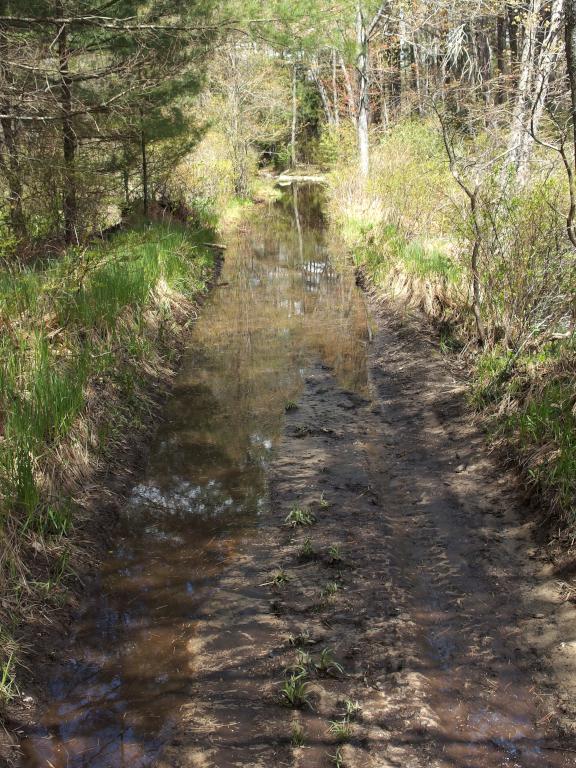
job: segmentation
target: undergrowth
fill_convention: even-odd
[[[437,126],[427,121],[407,121],[373,138],[370,178],[363,183],[358,174],[355,140],[351,132],[326,133],[322,145],[330,179],[329,208],[331,223],[345,242],[361,275],[376,293],[423,312],[438,328],[443,353],[464,352],[471,371],[473,405],[489,416],[492,434],[521,466],[528,481],[541,492],[564,527],[576,527],[576,440],[575,419],[576,377],[573,298],[576,287],[576,264],[561,212],[567,205],[561,168],[539,175],[537,161],[529,184],[501,192],[497,173],[484,179],[477,201],[478,212],[475,224],[471,218],[469,203],[451,175]],[[471,252],[475,240],[479,242],[478,256],[482,322],[485,333],[483,349],[478,343],[477,328],[471,305]],[[467,144],[473,164],[475,145],[483,140],[481,135]]]
[[[59,258],[29,268],[7,263],[0,271],[0,638],[0,704],[10,698],[16,688],[19,626],[42,605],[63,599],[63,582],[74,564],[74,524],[81,512],[84,489],[106,457],[125,440],[125,434],[137,428],[151,407],[148,384],[170,375],[178,335],[193,315],[193,298],[204,289],[213,270],[213,254],[204,244],[211,239],[211,232],[187,228],[174,222],[139,225],[87,248],[72,248]]]
[[[509,350],[495,349],[484,353],[477,362],[472,389],[472,403],[492,415],[492,431],[495,438],[513,449],[529,480],[547,499],[553,512],[570,530],[576,525],[576,343],[574,338],[568,342],[551,342],[539,348],[515,357]]]

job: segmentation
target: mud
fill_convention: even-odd
[[[514,477],[491,456],[465,405],[465,384],[452,376],[431,342],[391,307],[366,302],[345,265],[334,268],[314,201],[302,191],[262,215],[231,242],[222,286],[197,329],[196,338],[163,427],[155,441],[149,470],[125,509],[122,539],[106,564],[86,610],[74,626],[67,664],[54,670],[52,703],[24,739],[25,766],[141,766],[207,768],[293,766],[513,768],[576,766],[573,704],[576,685],[576,615],[567,577],[562,581],[535,542],[533,526]],[[306,700],[298,709],[287,706],[282,692],[291,674],[300,675]],[[313,525],[290,527],[285,520],[295,508],[309,512]]]

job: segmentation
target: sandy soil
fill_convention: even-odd
[[[270,477],[271,513],[263,517],[259,537],[246,542],[232,561],[200,620],[189,651],[194,660],[189,704],[182,709],[182,722],[158,765],[203,768],[303,766],[482,768],[576,765],[576,610],[571,598],[569,567],[558,573],[535,540],[534,512],[528,512],[514,477],[489,450],[465,405],[464,385],[453,377],[429,339],[386,307],[378,307],[378,329],[370,352],[370,392],[365,396],[340,389],[330,369],[319,364],[307,371],[305,390],[297,408],[290,411]],[[300,709],[282,705],[283,683],[294,670],[306,670],[306,702]],[[315,524],[290,528],[284,521],[294,506],[311,511]]]

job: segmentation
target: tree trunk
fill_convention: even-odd
[[[336,49],[332,49],[332,77],[333,103],[334,123],[336,127],[339,127],[340,121],[338,91],[338,85],[337,72],[338,66]]]
[[[292,82],[292,114],[291,137],[291,164],[293,168],[297,165],[297,138],[298,116],[297,85],[297,64],[295,61],[293,65]]]
[[[149,206],[149,183],[148,168],[147,145],[147,141],[144,123],[144,114],[142,108],[140,108],[140,133],[141,155],[141,169],[143,198],[143,213],[146,218],[148,216]]]
[[[576,0],[565,0],[564,4],[565,20],[565,40],[567,63],[567,68],[570,86],[571,94],[572,134],[575,151],[575,163],[576,161]]]
[[[2,129],[5,154],[1,162],[8,188],[8,197],[10,221],[11,227],[15,235],[20,239],[26,238],[27,232],[26,224],[22,205],[23,191],[21,172],[16,140],[14,120],[5,118],[0,121]],[[2,108],[6,114],[10,114],[12,109],[10,104],[3,104]]]
[[[343,76],[347,98],[348,110],[351,121],[355,121],[356,119],[355,98],[349,73],[343,58],[340,55],[340,65]]]
[[[507,94],[506,85],[506,76],[508,72],[506,57],[506,23],[504,17],[500,16],[497,19],[497,49],[496,62],[498,82],[496,94],[496,103],[501,105],[505,103]]]
[[[333,126],[335,122],[332,107],[332,100],[330,99],[321,76],[319,61],[314,60],[310,69],[310,74],[315,83],[318,90],[329,126]]]
[[[481,248],[482,237],[478,217],[478,208],[477,204],[478,188],[470,196],[470,206],[475,234],[471,258],[472,286],[472,308],[475,320],[479,340],[483,347],[486,343],[486,334],[482,318],[481,309],[481,289],[479,259]]]
[[[390,95],[390,112],[393,119],[399,117],[401,113],[402,101],[402,48],[399,34],[396,34],[391,43],[389,55],[391,71],[389,95]]]
[[[518,8],[515,4],[512,3],[507,5],[507,25],[510,48],[512,68],[514,69],[519,60],[518,24],[517,20]]]
[[[530,5],[526,16],[516,98],[512,116],[511,130],[508,145],[508,160],[503,169],[503,182],[505,182],[510,168],[515,171],[515,179],[521,183],[526,173],[530,157],[532,142],[530,134],[530,124],[534,125],[533,116],[536,94],[534,89],[536,77],[536,70],[538,66],[537,43],[542,0],[530,0]]]
[[[62,133],[64,168],[64,186],[63,197],[64,231],[66,243],[72,243],[77,237],[76,225],[77,215],[76,172],[75,166],[76,160],[77,141],[72,119],[72,100],[71,87],[72,83],[69,73],[69,64],[70,54],[67,25],[63,25],[60,31],[58,41],[60,89],[60,104],[62,115]],[[58,11],[63,14],[61,3]]]
[[[361,3],[359,2],[357,6],[356,22],[357,42],[358,51],[357,58],[358,88],[359,88],[358,103],[357,127],[359,154],[359,167],[361,176],[366,179],[369,174],[370,161],[369,148],[369,92],[368,69],[368,57],[369,53],[368,36]]]
[[[570,197],[571,203],[567,221],[568,236],[576,249],[576,190],[575,186],[576,170],[576,0],[565,0],[564,4],[565,26],[565,44],[567,63],[567,69],[570,86],[571,98],[571,121],[572,141],[574,148],[574,154],[571,168],[569,156],[565,154],[565,161],[570,189]]]
[[[417,115],[422,116],[424,112],[422,95],[420,69],[418,50],[418,37],[417,32],[414,32],[414,42],[410,48],[411,54],[412,80],[412,86],[416,96],[416,106],[415,111]]]

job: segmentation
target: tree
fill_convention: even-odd
[[[22,169],[15,170],[16,132],[30,136],[36,131],[48,145],[55,139],[55,128],[60,125],[60,194],[65,242],[74,242],[88,222],[90,210],[100,210],[93,200],[101,186],[100,176],[103,168],[110,170],[113,158],[123,157],[122,175],[126,186],[126,162],[135,156],[129,146],[137,140],[141,149],[145,206],[148,198],[146,146],[156,130],[162,138],[175,137],[187,130],[180,111],[168,107],[187,90],[196,93],[207,42],[214,33],[207,24],[211,7],[210,0],[184,7],[174,0],[118,0],[95,9],[89,0],[33,0],[23,3],[6,0],[0,5],[0,29],[3,51],[15,53],[11,68],[24,73],[10,91],[8,74],[3,77],[4,97],[2,115],[4,161],[0,167],[10,188],[12,229],[23,231],[22,190],[23,186]],[[17,100],[9,98],[11,91],[17,96],[18,111],[12,106]]]

